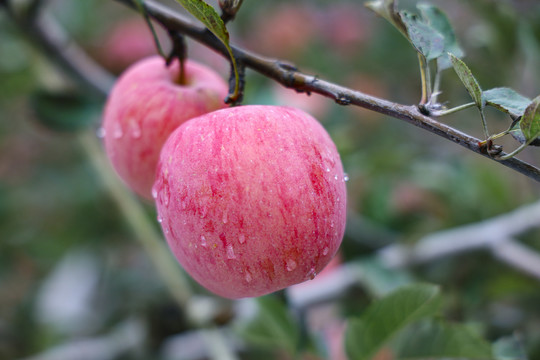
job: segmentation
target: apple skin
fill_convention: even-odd
[[[228,92],[228,84],[215,72],[206,66],[187,60],[185,64],[186,85],[181,85],[175,80],[179,78],[179,65],[177,61],[167,68],[164,60],[158,56],[152,56],[135,63],[125,71],[115,84],[110,94],[105,107],[102,126],[105,134],[104,142],[107,154],[116,172],[129,187],[142,197],[151,199],[151,189],[155,179],[155,172],[161,148],[170,134],[180,125],[191,118],[225,107],[224,99]]]
[[[270,293],[315,277],[331,260],[340,246],[345,229],[346,213],[346,187],[342,164],[334,143],[323,127],[312,117],[303,111],[288,107],[253,105],[247,105],[216,111],[191,120],[179,127],[169,138],[162,149],[153,192],[162,229],[172,251],[185,270],[198,282],[212,292],[227,298],[253,297]]]

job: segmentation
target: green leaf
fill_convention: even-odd
[[[438,286],[421,284],[404,287],[393,292],[382,299],[370,305],[360,318],[350,320],[345,335],[345,346],[349,358],[357,360],[367,360],[372,358],[382,346],[406,326],[422,318],[435,315],[440,308],[441,298]]]
[[[521,119],[520,124],[520,128],[525,138],[527,143],[529,143],[536,139],[540,134],[540,95],[534,99],[526,109]]]
[[[422,3],[417,5],[418,8],[421,12],[422,16],[429,25],[440,33],[444,38],[444,49],[441,55],[437,60],[439,70],[443,70],[452,67],[451,61],[448,53],[453,53],[456,57],[461,58],[464,56],[464,52],[459,45],[453,28],[446,14],[437,7],[427,3]]]
[[[235,101],[239,95],[239,76],[235,58],[229,42],[230,37],[227,28],[219,15],[213,7],[201,0],[175,0],[179,3],[190,13],[207,27],[225,46],[229,54],[233,66],[235,77],[235,88],[234,92],[231,96]]]
[[[291,354],[295,353],[298,345],[300,332],[296,323],[292,321],[291,317],[285,305],[274,297],[270,296],[265,296],[257,298],[259,310],[256,317],[239,330],[243,339],[248,342],[261,347],[282,349]]]
[[[443,53],[445,45],[445,40],[443,35],[417,15],[405,11],[401,11],[400,14],[402,20],[406,27],[408,38],[418,52],[425,56],[428,61],[440,57]]]
[[[450,58],[454,69],[463,84],[466,88],[475,103],[480,110],[484,110],[483,109],[485,105],[485,100],[481,89],[479,84],[469,68],[464,62],[453,54],[449,53]]]
[[[47,127],[56,131],[62,131],[66,132],[77,131],[88,127],[96,123],[100,118],[103,105],[101,101],[87,95],[73,92],[53,93],[42,91],[38,91],[31,96],[30,101],[30,105],[41,123]]]
[[[430,359],[465,358],[470,360],[477,359],[485,360],[494,359],[492,351],[491,345],[483,339],[469,327],[459,324],[452,324],[436,321],[429,321],[416,324],[408,329],[400,339],[396,352],[399,359]]]
[[[494,88],[483,92],[484,98],[487,104],[517,118],[523,115],[527,107],[531,104],[531,100],[528,98],[523,96],[510,88],[502,87],[500,88]]]

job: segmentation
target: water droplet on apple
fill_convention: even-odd
[[[230,243],[227,247],[227,258],[230,259],[236,259],[236,256],[234,252],[233,246]]]
[[[297,263],[292,259],[288,259],[286,263],[286,267],[287,271],[291,272],[292,271],[297,268]]]
[[[204,235],[201,235],[200,240],[200,242],[201,246],[206,248],[207,246],[207,241]]]
[[[139,125],[135,120],[131,120],[130,123],[131,130],[131,134],[132,138],[136,139],[141,137],[141,129]]]
[[[97,137],[101,139],[105,138],[106,134],[106,130],[102,127],[99,127],[96,132]]]
[[[344,177],[343,178],[344,182],[348,182],[349,180],[350,179],[348,174],[346,173],[344,173]]]
[[[340,177],[336,174],[334,177],[335,180],[338,180],[339,178]]]
[[[240,244],[244,244],[246,240],[245,236],[244,234],[240,234],[239,236],[239,240]]]
[[[157,187],[155,184],[152,188],[152,195],[153,199],[157,199],[158,193]]]
[[[311,267],[310,271],[308,273],[308,277],[311,281],[312,280],[317,276],[316,271],[314,267]]]
[[[330,227],[333,228],[334,227],[334,223],[332,220],[330,223]]]
[[[113,133],[113,137],[116,139],[118,139],[122,138],[123,134],[123,130],[120,124],[116,122]]]
[[[323,256],[324,256],[328,255],[329,251],[329,248],[327,247],[326,246],[323,250]]]
[[[170,197],[170,192],[167,183],[164,183],[162,187],[161,196],[161,200],[163,204],[163,205],[167,207],[169,205]]]
[[[157,219],[158,223],[162,223],[163,222],[163,218],[159,215],[158,214]]]
[[[226,224],[228,221],[228,217],[227,212],[224,212],[223,215],[222,220],[223,224]]]
[[[247,283],[250,283],[252,280],[252,276],[249,270],[246,269],[245,272],[245,279]]]
[[[326,172],[330,172],[330,168],[327,167],[326,170]]]

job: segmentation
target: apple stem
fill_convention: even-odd
[[[178,76],[177,83],[181,85],[187,85],[187,78],[185,74],[185,62],[187,55],[187,47],[185,37],[181,34],[173,30],[169,30],[168,32],[172,42],[172,47],[171,51],[169,55],[166,59],[167,67],[171,64],[176,57],[179,61],[179,72]]]

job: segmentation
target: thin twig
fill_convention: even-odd
[[[338,104],[358,106],[405,121],[415,126],[431,132],[512,169],[540,182],[540,168],[516,158],[504,160],[499,160],[485,151],[481,145],[481,140],[439,122],[431,117],[421,114],[416,106],[403,105],[374,97],[321,79],[315,76],[306,74],[299,71],[293,65],[274,59],[262,56],[235,46],[231,45],[235,58],[247,67],[275,80],[285,86],[301,92],[316,93],[332,99]],[[149,15],[168,29],[180,32],[228,57],[228,51],[217,38],[205,29],[185,16],[153,0],[146,0],[144,4]],[[129,6],[134,7],[133,0],[115,0]],[[500,156],[507,155],[501,151]]]

